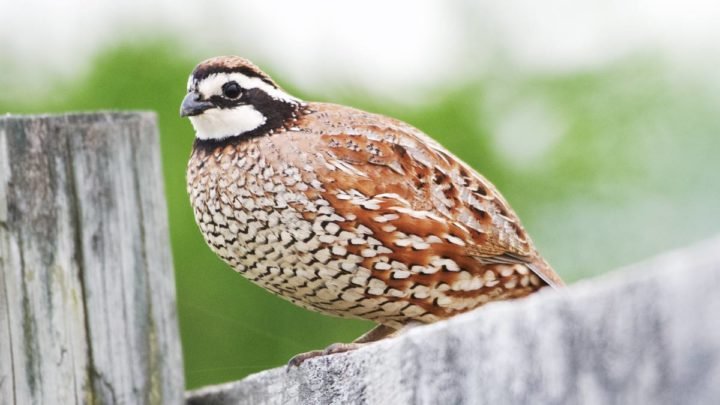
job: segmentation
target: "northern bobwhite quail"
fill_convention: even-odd
[[[209,247],[236,271],[264,288],[304,308],[336,316],[369,319],[381,325],[355,341],[359,344],[386,337],[408,324],[434,322],[475,308],[488,302],[525,296],[545,286],[560,286],[564,283],[538,253],[510,206],[490,182],[421,131],[398,120],[334,104],[306,102],[287,94],[267,75],[248,60],[228,55],[203,61],[192,71],[180,115],[189,118],[197,133],[187,171],[187,186],[197,223]],[[323,352],[314,352],[296,357],[295,364],[313,355],[351,349],[357,345],[336,345]]]

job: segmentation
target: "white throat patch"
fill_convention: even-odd
[[[189,117],[192,124],[196,132],[196,138],[204,140],[219,140],[251,131],[263,125],[266,121],[266,117],[251,105],[241,105],[231,109],[218,109],[214,108],[207,110],[199,115]]]
[[[204,140],[219,140],[249,132],[265,124],[267,118],[251,105],[240,105],[233,108],[211,108],[199,115],[188,117],[196,131],[196,138]],[[208,76],[198,83],[194,83],[191,74],[188,84],[189,92],[194,86],[204,100],[214,95],[220,95],[224,84],[231,81],[235,81],[245,90],[255,88],[262,90],[274,99],[289,103],[300,103],[300,100],[265,82],[261,79],[256,77],[249,77],[240,73],[217,73]]]

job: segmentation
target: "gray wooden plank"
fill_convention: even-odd
[[[720,236],[693,247],[666,254],[598,279],[580,282],[561,292],[545,291],[518,301],[494,303],[443,322],[415,328],[396,338],[376,343],[353,352],[312,359],[295,369],[280,368],[258,373],[240,381],[202,388],[187,394],[188,405],[223,404],[606,404],[716,404],[720,395],[720,265]]]

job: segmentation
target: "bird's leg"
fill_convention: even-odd
[[[357,338],[351,343],[336,343],[332,344],[323,350],[317,350],[299,354],[291,358],[288,363],[289,368],[298,366],[310,358],[332,354],[345,352],[357,349],[365,345],[396,334],[400,330],[384,325],[379,325]]]

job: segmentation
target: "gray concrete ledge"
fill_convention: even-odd
[[[236,382],[204,388],[187,394],[187,404],[525,404],[658,404],[662,403],[693,404],[719,403],[720,399],[720,241],[719,237],[687,249],[671,252],[597,279],[580,282],[561,292],[545,291],[523,300],[493,304],[447,321],[416,328],[397,338],[380,342],[354,352],[314,359],[289,372],[284,368],[265,371]]]

